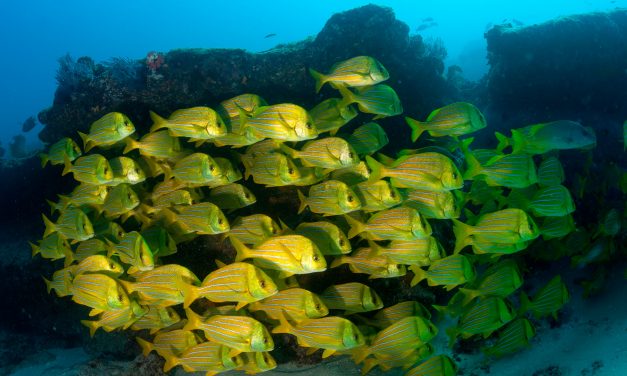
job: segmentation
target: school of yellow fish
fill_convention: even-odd
[[[458,324],[446,330],[451,342],[476,336],[488,338],[485,355],[497,357],[524,349],[536,333],[530,317],[554,316],[569,299],[569,292],[558,274],[530,297],[521,292],[519,309],[508,298],[523,286],[523,273],[510,255],[524,250],[541,235],[544,239],[564,237],[575,229],[571,214],[575,209],[569,189],[562,185],[564,172],[554,150],[592,148],[596,142],[593,130],[571,121],[554,121],[513,130],[511,138],[497,132],[498,148],[471,150],[472,138],[460,138],[487,127],[482,113],[472,104],[458,102],[434,110],[425,121],[406,118],[414,142],[425,132],[434,138],[447,137],[453,146],[400,151],[395,157],[376,153],[389,142],[384,128],[370,121],[345,134],[341,129],[361,113],[376,119],[402,114],[402,104],[392,87],[382,84],[390,75],[374,57],[360,56],[335,64],[327,75],[311,70],[318,91],[327,83],[337,90],[341,97],[326,99],[310,110],[293,103],[268,104],[257,94],[244,94],[223,101],[214,109],[202,106],[177,110],[166,117],[150,112],[153,123],[149,133],[137,136],[133,122],[124,114],[112,112],[93,123],[88,134],[81,134],[83,149],[69,137],[51,145],[41,164],[59,165],[79,183],[73,190],[51,203],[52,216],[42,215],[46,228],[42,240],[32,246],[34,254],[52,260],[64,259],[64,267],[45,279],[48,290],[92,309],[83,323],[91,332],[125,329],[150,331],[152,340],[137,339],[146,355],[153,350],[165,359],[164,372],[180,365],[186,371],[202,371],[210,375],[237,368],[251,374],[275,369],[273,333],[288,333],[311,353],[322,349],[322,358],[348,353],[365,373],[375,367],[408,369],[407,375],[450,376],[457,372],[453,360],[429,343],[439,333],[431,314],[450,315]],[[328,286],[317,294],[300,287],[296,275],[316,273],[331,269],[378,278],[398,278],[412,273],[411,286],[421,283],[454,292],[447,305],[427,307],[416,301],[403,301],[386,307],[376,290],[358,281]],[[204,234],[228,241],[237,252],[234,260],[216,260],[217,269],[199,277],[183,265],[163,263],[162,258],[177,253],[177,246]],[[308,210],[317,221],[289,225],[268,216],[249,188],[254,184],[270,187],[296,186],[301,204],[298,213]],[[455,236],[455,249],[444,249],[431,229],[435,220],[450,224]],[[598,240],[616,235],[620,227],[620,213],[608,222]],[[220,148],[232,149],[240,156],[229,159],[211,155]],[[237,210],[256,204],[256,214],[240,216]],[[200,299],[210,302],[204,312],[197,312]],[[453,153],[464,156],[466,168],[454,160]]]

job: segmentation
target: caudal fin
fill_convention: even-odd
[[[137,141],[130,137],[126,137],[124,140],[125,144],[125,147],[122,153],[122,154],[126,154],[131,151],[135,149],[139,148],[139,144]]]
[[[181,363],[180,359],[175,356],[175,355],[167,353],[166,352],[163,356],[165,361],[163,368],[163,372],[167,372]]]
[[[149,114],[153,123],[153,124],[150,129],[150,132],[154,132],[167,126],[167,120],[152,111],[149,111]]]
[[[235,237],[229,237],[229,239],[233,247],[235,248],[236,252],[236,256],[235,261],[238,262],[251,257],[250,253],[250,249],[239,240]]]
[[[80,322],[89,329],[90,333],[90,337],[93,337],[100,326],[98,323],[98,321],[82,320]]]
[[[136,340],[142,349],[142,352],[144,356],[148,356],[149,353],[155,349],[153,344],[139,337],[136,337]]]
[[[39,155],[41,160],[41,167],[44,168],[49,161],[49,156],[47,154],[43,153],[42,153]]]
[[[297,192],[300,204],[299,208],[298,213],[299,214],[306,208],[308,204],[307,202],[307,198],[301,191],[297,189]]]
[[[184,296],[185,294],[184,303],[184,308],[188,308],[192,303],[200,297],[200,288],[197,287],[192,285],[188,285],[185,287]]]
[[[354,93],[351,91],[345,86],[341,84],[335,86],[339,91],[342,96],[342,100],[336,105],[339,107],[345,107],[357,101]]]
[[[57,231],[54,223],[47,218],[44,214],[42,214],[42,218],[44,222],[45,228],[44,234],[43,236],[44,238]]]
[[[498,145],[497,145],[496,149],[499,153],[507,147],[511,145],[511,143],[510,139],[503,134],[499,132],[495,132],[495,135],[498,141]]]
[[[292,333],[293,329],[292,325],[288,322],[284,312],[282,309],[279,314],[279,318],[280,324],[272,329],[271,333]]]
[[[316,94],[317,93],[318,93],[326,81],[326,76],[321,73],[311,68],[309,68],[309,72],[315,81]]]
[[[85,152],[89,151],[93,146],[90,143],[89,135],[78,131],[78,133],[83,142]]]
[[[412,279],[410,283],[411,288],[412,287],[416,285],[420,282],[427,277],[427,272],[419,267],[414,265],[412,265],[411,267],[410,265],[410,270],[414,273],[414,277]]]
[[[456,244],[455,245],[454,252],[455,254],[462,250],[462,249],[473,242],[471,236],[473,227],[459,221],[455,219],[452,219],[453,223],[453,229],[455,237]]]
[[[352,217],[349,215],[344,215],[344,217],[348,223],[350,227],[350,229],[347,235],[348,238],[350,239],[361,233],[365,231],[365,224]]]
[[[464,155],[467,167],[463,174],[464,180],[472,180],[472,178],[478,175],[482,174],[483,167],[477,159],[472,153],[469,148],[469,146],[474,140],[473,136],[470,138],[464,139],[461,143],[461,148]]]
[[[62,172],[62,176],[63,176],[71,172],[73,167],[71,163],[71,162],[67,156],[64,156],[64,168]]]
[[[407,123],[411,129],[412,130],[411,135],[412,142],[416,142],[417,140],[425,130],[422,126],[422,123],[416,120],[409,117],[405,117],[405,119]]]
[[[383,164],[382,164],[370,156],[366,156],[365,158],[367,166],[371,169],[370,175],[368,181],[370,182],[374,182],[379,180],[383,177],[384,173],[384,168]]]

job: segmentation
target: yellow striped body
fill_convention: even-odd
[[[47,288],[49,294],[53,288],[58,297],[62,297],[67,296],[72,294],[72,281],[74,277],[72,272],[73,268],[69,267],[65,268],[54,271],[51,282],[44,278]]]
[[[124,183],[133,185],[145,181],[146,175],[140,166],[131,158],[122,156],[108,160],[113,173],[113,180],[107,185],[116,185]]]
[[[170,264],[157,267],[148,271],[136,273],[134,282],[121,282],[129,292],[136,292],[142,305],[157,305],[163,307],[175,305],[184,302],[191,286],[200,284],[200,280],[190,271],[186,268],[182,266],[174,264]]]
[[[321,221],[317,222],[304,222],[299,224],[295,230],[297,234],[305,236],[314,242],[323,255],[337,255],[350,253],[352,249],[350,242],[343,231],[334,224],[329,222]]]
[[[376,245],[376,250],[377,254],[384,256],[394,262],[405,265],[428,266],[433,262],[441,258],[444,252],[436,238],[430,236],[423,239],[405,240],[392,240],[387,246]]]
[[[142,156],[151,157],[162,160],[165,159],[165,160],[177,158],[181,153],[181,147],[179,139],[170,135],[165,129],[161,131],[153,132],[146,134],[138,141],[127,139],[127,146],[124,151],[124,155],[131,150],[137,149]]]
[[[349,350],[364,344],[364,336],[354,323],[344,318],[335,316],[329,316],[321,318],[305,320],[295,325],[283,324],[272,331],[276,333],[288,333],[296,336],[299,345],[305,347],[319,348],[332,351],[327,352],[327,354],[337,351]]]
[[[43,216],[46,229],[44,236],[45,237],[56,232],[63,238],[80,241],[87,240],[94,236],[94,232],[92,224],[86,214],[80,209],[73,207],[69,207],[62,211],[56,223],[52,223],[44,216]]]
[[[103,312],[97,320],[92,321],[82,320],[81,323],[90,329],[90,335],[93,336],[99,327],[108,332],[121,328],[125,329],[132,325],[140,317],[148,311],[140,307],[136,302],[132,300],[129,306],[122,309],[114,310],[110,310]]]
[[[463,180],[462,175],[451,159],[444,155],[436,152],[427,152],[423,153],[402,156],[389,166],[385,167],[381,165],[370,157],[366,157],[367,164],[374,170],[380,170],[380,174],[374,174],[377,178],[386,177],[390,177],[391,184],[398,188],[408,188],[430,190],[437,191],[458,189],[463,186]]]
[[[66,159],[66,165],[63,174],[70,172],[72,173],[75,180],[82,183],[94,185],[105,185],[109,183],[113,180],[113,173],[110,165],[106,158],[99,154],[92,154],[80,157],[74,161],[74,164],[70,164]]]
[[[368,286],[357,282],[352,282],[338,285],[333,285],[324,290],[320,295],[321,299],[329,309],[335,309],[344,310],[350,313],[357,312],[367,312],[379,309],[383,307],[383,302],[376,292]]]
[[[369,155],[379,150],[389,143],[388,137],[385,131],[381,126],[374,122],[369,122],[355,129],[351,135],[347,139],[347,140],[359,155]]]
[[[100,254],[106,254],[107,250],[107,244],[101,240],[96,238],[93,238],[80,242],[73,255],[73,258],[79,262],[90,256]]]
[[[129,184],[119,184],[110,190],[104,202],[103,210],[107,219],[116,218],[128,213],[140,204],[139,198]]]
[[[214,302],[231,302],[248,303],[260,300],[276,294],[278,291],[276,286],[272,279],[265,274],[262,270],[250,264],[241,262],[235,263],[223,266],[207,275],[198,291],[198,295]]]
[[[50,146],[46,154],[41,154],[42,164],[43,168],[49,161],[52,165],[60,165],[64,164],[66,157],[69,161],[73,161],[82,155],[82,152],[79,146],[70,138],[64,137]]]
[[[226,134],[226,128],[222,119],[214,110],[208,107],[192,107],[194,108],[181,109],[172,113],[168,119],[164,119],[151,112],[151,116],[155,122],[151,128],[151,133],[163,128],[167,128],[171,136],[176,137],[187,137],[193,140],[205,140]]]
[[[231,237],[235,237],[244,244],[253,245],[257,245],[271,237],[280,234],[281,230],[278,224],[271,218],[264,214],[253,214],[253,215],[236,218],[228,234]]]
[[[172,171],[173,176],[178,180],[186,184],[197,185],[204,185],[209,183],[218,179],[222,172],[219,166],[215,160],[206,154],[202,153],[194,153],[177,161]]]
[[[124,273],[124,269],[118,262],[103,255],[91,255],[82,260],[74,267],[72,272],[74,276],[87,273],[93,273],[95,272],[113,277],[118,277]]]
[[[231,183],[226,185],[220,186],[212,189],[209,195],[209,199],[221,209],[239,209],[253,204],[256,202],[256,198],[250,190],[243,185],[235,183]]]
[[[412,287],[423,279],[427,279],[429,286],[444,286],[449,290],[459,285],[470,281],[474,278],[475,274],[473,265],[466,256],[459,254],[456,254],[434,261],[430,264],[427,272],[417,266],[412,266],[411,269],[415,275],[414,279],[411,282]]]
[[[139,232],[134,231],[125,234],[117,245],[112,249],[112,253],[116,254],[120,259],[120,261],[131,266],[128,271],[129,275],[139,271],[143,271],[152,270],[154,266],[154,257],[148,245]]]
[[[306,166],[336,169],[353,166],[360,162],[357,154],[353,148],[348,142],[341,138],[335,137],[327,137],[307,142],[299,151],[293,151],[290,155],[296,158],[300,158]]]
[[[318,134],[316,127],[307,111],[301,107],[294,104],[284,103],[259,108],[252,117],[245,120],[244,128],[251,128],[254,135],[261,137],[277,140],[292,141],[298,141],[316,138]]]
[[[359,200],[362,204],[361,210],[368,212],[378,211],[388,209],[402,203],[402,197],[399,191],[388,182],[384,180],[380,180],[375,182],[362,182],[351,187],[359,198]]]
[[[188,233],[207,234],[218,234],[226,232],[230,229],[229,224],[223,212],[214,204],[206,202],[205,202],[177,208],[179,212],[175,217],[176,224],[181,226],[184,231]]]
[[[345,183],[335,180],[328,180],[310,187],[308,198],[301,198],[301,208],[299,212],[303,210],[305,206],[308,206],[312,212],[327,215],[335,215],[344,214],[361,209],[361,203],[359,199],[352,189],[348,187]]]
[[[410,316],[401,319],[381,331],[375,336],[367,350],[367,354],[375,354],[375,356],[395,355],[413,348],[417,348],[424,345],[437,335],[438,331],[437,327],[427,319],[419,316]]]
[[[122,140],[135,132],[135,128],[133,124],[127,116],[118,112],[112,112],[105,115],[91,124],[89,135],[81,135],[85,144],[85,151],[89,150],[94,146],[103,146],[112,145]]]
[[[262,154],[255,158],[254,163],[247,169],[246,174],[248,176],[252,175],[254,183],[263,184],[267,186],[282,186],[291,185],[298,181],[302,176],[300,171],[292,159],[282,154],[274,153],[272,154]]]
[[[457,204],[457,200],[452,191],[433,191],[418,189],[412,189],[408,191],[406,200],[404,202],[405,205],[416,209],[426,218],[446,219],[457,218],[461,215],[461,206]]]
[[[554,157],[548,157],[541,162],[538,168],[537,175],[537,179],[538,183],[542,186],[553,186],[562,184],[565,178],[565,174],[561,163],[558,158]]]
[[[163,357],[174,356],[179,356],[189,348],[202,342],[198,335],[191,331],[179,329],[158,333],[154,338],[152,343],[138,339],[138,341],[143,350],[144,355],[146,356],[153,350]]]
[[[345,263],[349,265],[350,270],[354,273],[361,273],[368,274],[370,279],[381,278],[392,278],[405,275],[406,271],[405,265],[397,264],[393,262],[385,256],[375,256],[370,248],[360,248],[355,251],[349,256],[342,256],[336,259],[331,265],[331,267],[335,267]]]
[[[328,315],[328,309],[317,295],[307,290],[300,288],[291,288],[279,291],[274,295],[257,302],[250,304],[248,308],[251,311],[262,311],[270,318],[278,321],[283,313],[290,319],[297,322],[307,319],[318,318]]]
[[[166,363],[163,370],[167,371],[176,365],[181,365],[186,372],[195,372],[199,371],[204,372],[208,375],[212,375],[233,369],[243,364],[241,357],[237,356],[233,357],[229,355],[231,349],[222,344],[211,342],[203,342],[186,349],[178,358],[171,355],[165,355]]]
[[[373,317],[372,323],[381,328],[385,328],[407,317],[414,316],[418,316],[429,319],[431,316],[429,311],[421,304],[415,301],[404,301],[389,307],[387,307],[377,312]]]
[[[343,104],[341,98],[330,98],[321,102],[309,111],[319,133],[330,132],[333,136],[337,131],[337,130],[357,116],[357,112],[352,106]]]
[[[416,209],[401,206],[383,211],[380,211],[371,216],[365,224],[353,226],[350,220],[351,230],[349,233],[349,238],[354,237],[357,233],[365,232],[367,237],[373,240],[411,240],[424,239],[431,235],[432,229],[428,222],[420,216]]]
[[[170,307],[148,306],[147,312],[139,318],[132,324],[131,329],[136,330],[149,329],[152,335],[161,329],[166,328],[179,322],[181,319],[177,312]]]
[[[130,302],[126,293],[120,284],[114,279],[103,274],[83,274],[75,277],[72,283],[71,291],[72,295],[72,300],[79,304],[85,305],[94,309],[93,313],[99,313],[103,311],[124,309],[129,306]]]
[[[45,237],[38,242],[38,246],[31,243],[32,253],[33,258],[37,253],[43,258],[54,260],[65,258],[69,254],[71,254],[71,248],[68,242],[62,235],[56,232]]]
[[[389,73],[381,63],[374,58],[367,56],[357,56],[341,62],[334,64],[331,68],[329,73],[325,75],[309,70],[317,81],[317,91],[326,82],[330,82],[334,84],[341,84],[352,87],[373,85],[386,80],[389,78]]]

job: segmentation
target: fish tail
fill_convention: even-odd
[[[356,102],[356,100],[355,96],[352,91],[351,91],[345,86],[341,84],[335,86],[339,91],[342,96],[342,100],[338,103],[337,107],[345,107],[351,104]]]
[[[471,302],[474,298],[478,296],[478,295],[477,291],[465,288],[459,288],[459,291],[463,293],[464,297],[463,301],[460,304],[465,305]]]
[[[139,148],[139,145],[137,141],[130,137],[126,137],[124,140],[125,143],[125,147],[122,153],[123,154],[125,154],[135,149]]]
[[[346,258],[345,256],[341,256],[336,258],[331,262],[329,268],[334,268],[346,263]]]
[[[483,168],[479,162],[469,149],[469,145],[473,142],[474,138],[472,137],[462,141],[461,145],[462,151],[464,155],[467,167],[463,174],[463,178],[466,180],[470,180],[474,177],[482,173]]]
[[[510,138],[499,132],[495,132],[495,135],[498,141],[498,145],[497,145],[496,149],[499,153],[507,147],[511,145]]]
[[[42,277],[46,285],[47,292],[49,295],[53,287],[52,286],[52,282],[44,277]]]
[[[279,314],[279,321],[280,321],[279,325],[273,328],[271,332],[274,334],[275,333],[292,333],[293,329],[292,325],[289,323],[285,315],[285,311],[281,310]]]
[[[32,253],[32,257],[35,257],[40,251],[40,247],[31,242],[29,242],[29,243],[31,247]]]
[[[299,156],[299,152],[296,150],[289,147],[283,143],[282,142],[279,146],[279,148],[280,150],[291,158],[293,159],[300,158]]]
[[[45,238],[47,236],[57,231],[54,223],[47,218],[44,214],[42,214],[43,222],[44,220],[45,229],[43,237]]]
[[[202,319],[200,315],[196,314],[193,310],[189,308],[185,308],[186,318],[187,316],[187,322],[183,328],[183,330],[189,331],[197,329],[201,326],[202,322]]]
[[[142,349],[142,352],[144,356],[148,356],[149,353],[155,349],[153,344],[139,337],[136,337],[136,340]]]
[[[449,327],[446,331],[446,332],[449,337],[449,342],[448,344],[450,348],[453,348],[454,343],[455,344],[458,333],[459,335],[457,327]]]
[[[348,215],[344,215],[344,217],[348,223],[350,227],[347,237],[350,239],[361,233],[365,231],[365,224],[352,217]]]
[[[455,243],[454,253],[456,254],[468,245],[472,243],[471,233],[472,235],[472,226],[466,224],[459,221],[455,219],[452,219],[454,225],[453,229],[455,237],[456,245]]]
[[[149,111],[149,113],[150,117],[153,122],[153,124],[150,129],[149,132],[154,132],[158,130],[167,126],[167,120],[152,111]]]
[[[175,356],[175,355],[168,353],[164,353],[163,355],[165,362],[163,368],[163,372],[167,372],[181,363],[180,359]]]
[[[98,323],[98,321],[82,320],[80,322],[89,329],[90,333],[90,337],[93,337],[100,326]]]
[[[85,152],[89,151],[93,146],[90,143],[89,135],[79,131],[76,133],[78,133],[83,142]]]
[[[71,162],[67,156],[64,156],[64,168],[62,172],[62,176],[63,176],[71,172],[73,166],[72,166]]]
[[[409,117],[405,117],[405,119],[407,123],[411,129],[411,136],[412,142],[416,142],[417,140],[425,130],[422,126],[422,123],[416,120]]]
[[[47,154],[43,153],[42,153],[40,154],[39,154],[41,161],[41,167],[44,168],[49,161],[49,156]]]
[[[512,136],[511,142],[512,148],[512,154],[517,154],[521,152],[525,144],[525,140],[523,136],[520,132],[516,130],[511,130]]]
[[[373,358],[369,358],[364,360],[364,366],[361,370],[361,374],[362,376],[365,375],[377,366],[378,366],[378,360]]]
[[[235,262],[238,262],[251,257],[250,254],[250,249],[245,245],[238,239],[235,237],[229,237],[229,239],[232,245],[235,249],[236,251],[236,255]]]
[[[299,215],[307,206],[307,198],[301,191],[297,189],[298,196],[300,204],[298,212]]]
[[[410,283],[411,288],[412,287],[416,285],[424,279],[426,278],[427,274],[427,272],[419,267],[414,265],[412,265],[411,267],[410,265],[410,270],[414,273],[414,277],[412,279]]]
[[[353,351],[353,359],[356,365],[357,364],[358,364],[365,360],[370,354],[370,347],[366,346],[361,346]]]
[[[309,72],[315,81],[316,94],[317,93],[318,93],[326,81],[326,76],[319,72],[311,68],[309,68]]]
[[[75,261],[74,256],[74,254],[69,246],[67,247],[65,247],[63,252],[65,256],[64,267],[67,267],[71,265]]]
[[[184,301],[184,308],[188,308],[193,302],[199,298],[200,294],[200,290],[197,286],[189,285],[185,287],[184,296],[185,296]]]
[[[365,156],[367,166],[371,169],[370,175],[368,180],[369,182],[373,182],[379,180],[383,177],[384,168],[383,164],[379,162],[370,156]]]

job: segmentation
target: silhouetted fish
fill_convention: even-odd
[[[22,125],[22,131],[24,132],[28,132],[33,129],[36,125],[35,117],[31,116],[30,117],[26,119]]]
[[[276,36],[278,34],[274,33],[270,33],[266,35],[265,34],[264,38],[271,38]]]

